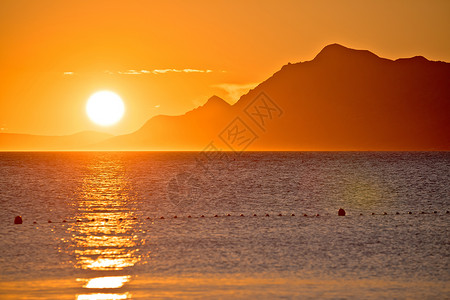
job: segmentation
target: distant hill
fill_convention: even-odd
[[[141,128],[132,134],[114,137],[97,145],[96,149],[153,150],[202,150],[212,141],[222,150],[250,150],[450,150],[450,63],[429,61],[419,56],[411,58],[392,60],[381,58],[367,50],[353,50],[337,44],[327,45],[312,61],[285,65],[271,77],[243,96],[232,106],[216,96],[209,99],[205,105],[180,116],[155,116]],[[249,129],[251,134],[237,141],[230,133],[233,128],[240,131],[239,126]],[[264,108],[264,102],[271,104]]]
[[[234,111],[229,104],[219,97],[213,96],[203,105],[180,116],[171,116],[159,115],[152,118],[144,124],[144,126],[137,131],[131,134],[114,137],[98,145],[98,149],[103,149],[112,150],[116,149],[135,150],[198,150],[203,149],[212,138],[215,137],[220,129],[226,126],[229,121],[233,116]]]
[[[152,118],[134,133],[112,137],[105,134],[86,132],[71,136],[51,137],[13,134],[0,134],[0,150],[198,150],[207,149],[230,150],[318,150],[322,151],[347,150],[396,150],[450,150],[450,63],[430,61],[420,56],[392,60],[381,58],[367,50],[353,50],[337,44],[327,45],[312,61],[285,65],[277,72],[241,98],[233,106],[216,96],[211,97],[206,104],[179,116],[158,115]]]
[[[86,131],[66,136],[45,136],[24,134],[4,133],[0,133],[0,151],[30,151],[53,150],[83,150],[90,149],[93,145],[112,137],[112,135],[90,131]]]

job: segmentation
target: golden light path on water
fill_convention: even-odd
[[[87,288],[119,288],[123,286],[126,282],[128,282],[131,276],[110,276],[106,277],[102,277],[90,279],[84,287]]]
[[[77,300],[114,300],[125,299],[130,298],[130,295],[128,293],[122,294],[111,294],[103,293],[101,294],[95,294],[83,295],[79,295],[77,296]]]
[[[76,295],[76,299],[81,300],[108,299],[126,299],[132,297],[129,292],[124,291],[124,286],[131,280],[131,276],[127,274],[127,270],[141,260],[141,256],[139,252],[139,245],[143,244],[145,240],[139,240],[136,234],[138,231],[133,209],[130,205],[133,199],[133,192],[130,184],[126,179],[124,167],[121,161],[105,157],[106,158],[93,161],[89,166],[78,193],[78,201],[76,201],[77,220],[70,229],[72,233],[72,240],[73,254],[75,258],[73,263],[75,268],[83,270],[90,276],[97,273],[102,276],[83,278],[76,278],[84,290],[94,291]],[[116,294],[113,289],[119,289]]]

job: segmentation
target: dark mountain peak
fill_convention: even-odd
[[[174,118],[180,117],[184,117],[193,118],[201,116],[210,116],[214,117],[217,112],[224,111],[231,107],[231,105],[221,98],[215,95],[211,96],[205,104],[197,107],[187,112],[183,115],[179,116],[157,115],[148,120],[141,128],[140,130],[148,128],[152,126],[156,122],[169,122]]]
[[[207,102],[201,107],[226,107],[230,106],[226,101],[219,97],[215,95],[214,95],[208,99]]]
[[[318,55],[322,54],[320,53],[335,52],[340,52],[344,51],[353,50],[349,48],[337,43],[333,43],[333,44],[326,45],[319,53]]]
[[[190,111],[189,111],[184,115],[199,114],[214,114],[220,111],[224,111],[230,109],[231,105],[221,98],[215,95],[211,97],[210,97],[204,105],[200,106],[197,107]]]
[[[368,59],[379,58],[378,56],[371,52],[367,50],[359,50],[348,48],[339,44],[331,44],[324,47],[320,52],[314,59],[314,61],[327,61],[329,60],[334,61],[338,60],[339,61],[347,61],[350,59]]]
[[[328,150],[369,150],[373,151],[450,150],[450,122],[448,117],[450,93],[449,82],[450,63],[428,61],[421,56],[395,61],[379,57],[369,51],[351,49],[338,44],[327,45],[312,61],[284,65],[282,69],[243,96],[232,106],[219,97],[213,96],[203,105],[180,116],[159,116],[153,118],[137,132],[124,136],[119,136],[102,143],[99,147],[103,149],[164,150],[201,150],[214,141],[220,149],[229,149],[228,142],[222,134],[238,115],[244,125],[252,126],[253,115],[244,114],[261,91],[265,93],[285,112],[279,119],[275,116],[270,120],[262,109],[259,115],[264,122],[265,133],[245,150],[302,150],[307,151]],[[237,138],[232,146],[240,147]],[[235,123],[235,131],[239,123]]]
[[[400,62],[409,62],[420,63],[424,63],[429,62],[429,60],[422,56],[413,56],[415,57],[407,58],[400,58],[395,61]]]

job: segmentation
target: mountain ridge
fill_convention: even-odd
[[[270,77],[241,97],[231,108],[212,113],[215,117],[209,119],[218,119],[208,125],[215,130],[201,128],[201,119],[191,131],[206,130],[209,140],[214,140],[233,118],[227,121],[219,120],[218,115],[240,115],[251,102],[262,91],[266,91],[268,95],[277,101],[281,100],[283,106],[287,112],[280,123],[289,123],[291,128],[277,126],[263,135],[246,150],[437,150],[450,149],[450,140],[444,129],[450,129],[448,119],[440,111],[448,111],[449,107],[449,64],[444,62],[436,62],[417,56],[411,58],[392,60],[380,57],[367,50],[355,50],[336,44],[325,46],[313,60],[285,65]],[[166,144],[164,139],[171,139],[170,134],[174,131],[168,130],[166,134],[159,132],[159,138],[136,144],[141,149],[161,145],[178,149],[189,144],[183,139]],[[201,150],[208,143],[208,139],[194,143],[196,136],[191,133],[190,150]],[[151,130],[159,131],[156,120],[152,127],[140,132],[141,136],[151,136]],[[425,142],[415,143],[414,138],[407,133],[407,126]],[[190,120],[184,125],[177,126],[187,132],[194,121]],[[429,99],[432,103],[421,114],[420,109]],[[189,113],[173,118],[182,123]],[[254,124],[244,115],[240,117],[250,124]],[[405,104],[409,99],[414,106],[414,109]],[[339,117],[332,109],[344,115]],[[315,128],[307,131],[304,127]],[[327,119],[333,126],[327,125]],[[419,127],[414,123],[423,123]],[[375,139],[370,141],[372,133]],[[369,122],[363,123],[366,117]],[[426,143],[426,139],[434,141]],[[336,132],[336,127],[342,131]],[[298,112],[297,116],[291,112]]]
[[[284,65],[271,76],[242,96],[232,105],[217,96],[210,97],[205,104],[177,116],[158,115],[151,118],[143,126],[133,133],[109,138],[90,147],[94,150],[200,150],[215,142],[220,150],[274,150],[329,151],[333,150],[381,151],[450,150],[450,123],[448,115],[450,108],[450,63],[429,60],[421,56],[393,60],[380,57],[370,51],[353,49],[337,44],[332,44],[324,47],[312,60]],[[225,139],[231,128],[235,128],[239,122],[253,132],[252,142],[243,149],[232,147]],[[270,111],[261,104],[265,101],[278,107],[280,112],[263,121],[261,110],[268,116]],[[249,112],[256,103],[256,111]],[[258,99],[263,94],[266,100]],[[257,124],[262,120],[264,124]]]

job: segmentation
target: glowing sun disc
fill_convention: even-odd
[[[122,118],[125,111],[124,103],[120,97],[116,94],[112,92],[108,91],[99,91],[90,96],[87,102],[86,106],[86,110],[87,114],[91,121],[99,125],[104,126],[108,126],[112,125],[116,123]]]

